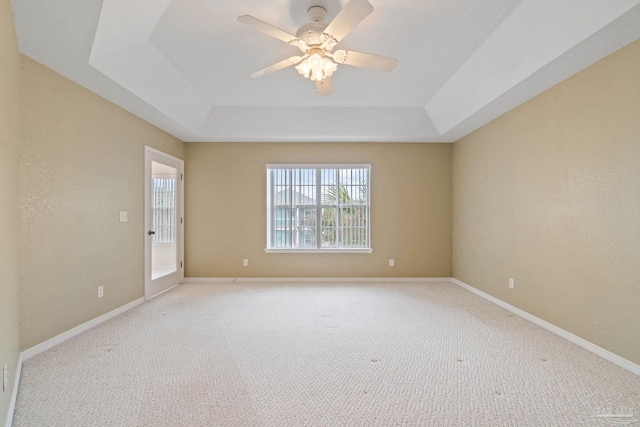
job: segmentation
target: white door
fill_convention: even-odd
[[[182,282],[184,278],[183,257],[183,240],[184,220],[183,215],[184,161],[149,147],[145,145],[145,300],[150,298]]]

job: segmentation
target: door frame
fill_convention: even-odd
[[[147,300],[184,282],[184,161],[178,158],[151,147],[145,145],[144,164],[144,170],[145,176],[144,183],[144,245],[145,249],[144,260],[144,298]],[[152,239],[148,232],[153,226],[151,211],[152,162],[154,161],[176,168],[177,174],[176,190],[177,194],[176,201],[177,208],[176,231],[176,250],[177,254],[176,267],[176,272],[159,278],[154,281],[151,277],[152,271],[151,265],[152,249]]]

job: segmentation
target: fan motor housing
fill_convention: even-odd
[[[300,27],[296,33],[296,37],[304,41],[309,45],[320,45],[322,42],[321,37],[323,32],[328,24],[320,22],[310,22]]]

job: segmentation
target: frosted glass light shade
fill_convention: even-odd
[[[297,65],[296,68],[301,75],[314,81],[320,81],[332,75],[337,69],[337,65],[327,57],[322,56],[318,53],[314,53]]]

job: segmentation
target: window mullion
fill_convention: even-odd
[[[321,220],[322,216],[322,199],[321,201],[322,193],[322,187],[321,177],[322,169],[318,168],[315,169],[316,179],[316,249],[320,249],[322,240]]]
[[[336,228],[335,233],[336,231],[336,239],[335,244],[336,248],[340,248],[340,226],[341,222],[340,207],[340,172],[338,168],[335,171],[336,181],[335,179],[336,191]]]
[[[366,205],[366,246],[370,248],[371,246],[370,232],[371,226],[370,218],[371,204],[371,200],[370,195],[371,189],[370,170],[365,170],[366,192],[366,198],[367,196]]]
[[[352,247],[353,245],[354,232],[353,231],[354,224],[353,217],[353,202],[354,204],[353,198],[351,195],[351,191],[352,193],[354,187],[353,184],[353,169],[351,169],[350,172],[350,178],[351,180],[349,184],[350,203],[349,228],[349,246]]]
[[[292,185],[293,187],[292,175],[293,177],[292,169],[288,169],[288,179],[289,203],[287,204],[287,208],[286,217],[288,221],[287,229],[289,233],[289,238],[288,247],[293,248],[292,216],[292,208],[293,192]]]
[[[293,247],[298,248],[300,244],[300,238],[299,233],[300,229],[299,214],[299,206],[300,200],[296,201],[296,195],[298,195],[300,191],[300,175],[301,169],[293,169],[293,175],[295,178],[295,182],[294,199],[292,199],[292,218],[294,231],[292,240],[293,242]]]

